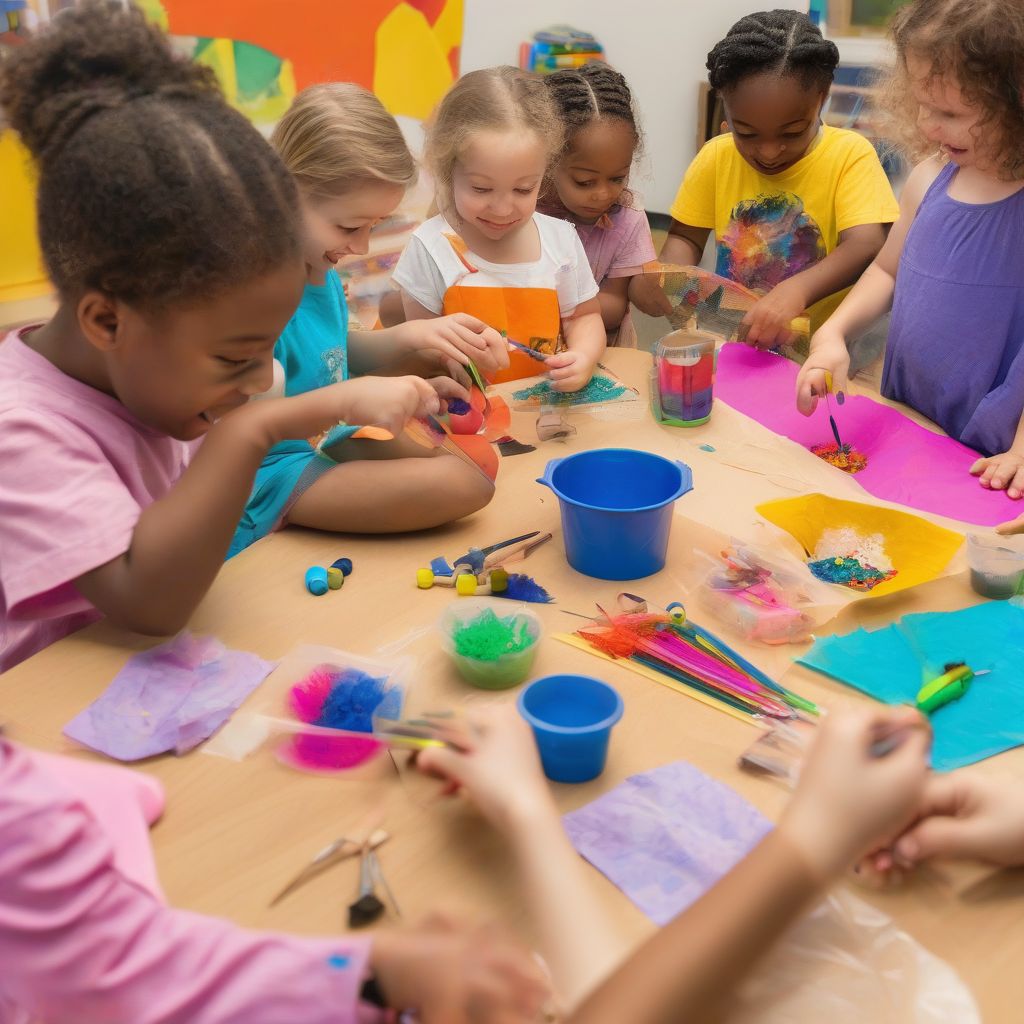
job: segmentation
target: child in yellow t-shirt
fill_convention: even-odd
[[[708,55],[709,82],[721,95],[730,132],[708,141],[690,165],[671,209],[672,223],[660,257],[665,263],[698,264],[710,231],[716,232],[718,273],[764,295],[744,319],[747,342],[770,348],[789,340],[785,325],[808,310],[813,331],[828,317],[881,248],[889,226],[898,216],[898,205],[872,144],[854,132],[821,125],[821,114],[838,60],[838,51],[802,13],[779,10],[752,14],[738,21]]]

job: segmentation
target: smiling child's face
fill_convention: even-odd
[[[982,113],[980,107],[965,100],[959,87],[952,75],[934,76],[930,63],[911,53],[907,55],[907,68],[914,98],[918,105],[918,128],[925,137],[939,148],[944,155],[961,167],[984,165],[984,155],[980,153],[974,129],[981,119]]]
[[[726,117],[737,148],[743,158],[760,173],[771,176],[787,171],[805,155],[818,133],[821,112],[827,93],[804,85],[798,76],[764,73],[743,78],[723,94]]]
[[[304,255],[312,284],[322,284],[327,273],[346,255],[365,255],[369,250],[370,234],[375,227],[395,211],[405,194],[403,186],[381,181],[365,182],[350,191],[331,197],[310,196],[301,187],[299,191],[303,225]]]
[[[466,239],[472,245],[474,232],[492,243],[506,240],[529,223],[536,208],[538,193],[546,170],[547,154],[541,141],[533,131],[489,131],[479,133],[459,156],[453,174],[453,199],[460,222],[459,229],[471,232]]]

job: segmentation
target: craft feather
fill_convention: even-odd
[[[492,593],[492,596],[530,603],[551,603],[555,600],[545,589],[531,577],[525,574],[509,574],[507,582],[507,589],[500,593]]]
[[[600,624],[578,630],[577,634],[596,650],[612,657],[632,660],[745,713],[783,719],[795,717],[796,709],[816,713],[815,705],[774,682],[713,635],[690,621],[680,622],[666,614],[650,613],[635,613],[613,616],[601,611]]]

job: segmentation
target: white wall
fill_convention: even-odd
[[[706,78],[705,59],[708,51],[740,17],[755,10],[779,7],[807,10],[807,0],[618,0],[465,0],[465,21],[461,57],[462,72],[500,64],[517,64],[519,42],[530,38],[534,31],[555,24],[568,24],[594,34],[604,45],[609,61],[625,75],[633,91],[646,135],[646,159],[634,174],[634,183],[650,211],[667,212],[682,176],[695,151],[698,86]]]

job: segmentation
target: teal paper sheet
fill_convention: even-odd
[[[1024,743],[1024,608],[1005,602],[992,602],[949,613],[925,613],[909,615],[890,626],[871,632],[859,629],[850,634],[819,639],[798,662],[853,687],[887,704],[914,703],[920,686],[941,674],[946,662],[965,662],[976,671],[989,669],[991,674],[975,679],[964,697],[937,710],[931,717],[934,735],[931,759],[934,770],[946,771],[979,761]]]

